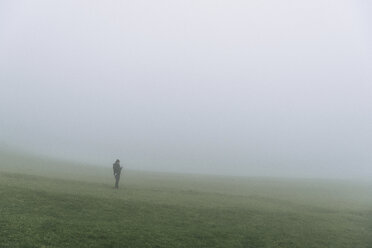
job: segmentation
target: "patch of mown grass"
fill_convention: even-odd
[[[0,173],[0,247],[114,247],[252,247],[258,248],[263,247],[333,247],[337,248],[350,247],[370,247],[371,222],[372,218],[371,212],[358,209],[352,210],[307,205],[294,199],[282,199],[274,194],[270,197],[266,195],[241,195],[191,190],[180,190],[176,187],[169,191],[172,185],[154,190],[148,181],[141,189],[128,183],[125,189],[115,191],[107,185],[100,183],[82,182],[6,173]]]
[[[372,190],[370,185],[341,181],[249,178],[151,173],[143,173],[125,170],[122,178],[120,191],[113,190],[113,179],[111,169],[76,165],[63,162],[15,155],[0,152],[0,248],[41,247],[145,247],[196,247],[255,247],[286,248],[291,247],[328,248],[372,248]]]

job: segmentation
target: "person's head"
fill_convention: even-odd
[[[120,163],[120,160],[118,159],[114,162],[116,163]]]

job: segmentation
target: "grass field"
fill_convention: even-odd
[[[141,247],[192,247],[249,247],[253,248],[268,247],[350,248],[372,248],[372,184],[332,180],[249,178],[152,173],[124,171],[119,191],[113,189],[114,182],[110,165],[105,168],[84,166],[63,162],[17,155],[3,152],[0,156],[0,248],[27,247]]]

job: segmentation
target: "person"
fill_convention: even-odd
[[[118,189],[119,187],[119,183],[121,172],[121,171],[123,167],[120,166],[120,161],[118,158],[113,165],[113,172],[115,179],[115,189]]]

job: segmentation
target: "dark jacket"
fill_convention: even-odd
[[[121,173],[122,167],[120,167],[120,163],[119,162],[115,162],[113,165],[113,171],[114,175],[120,175]]]

